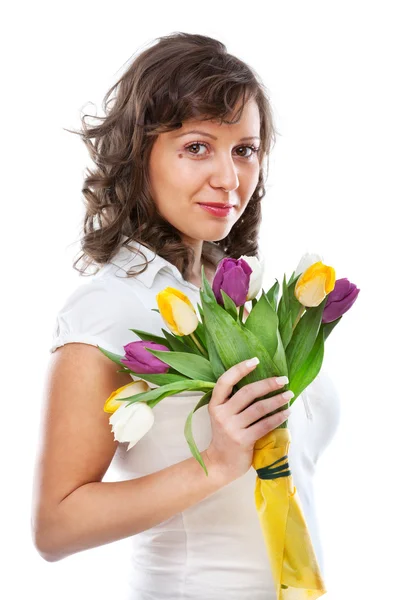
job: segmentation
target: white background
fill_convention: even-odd
[[[34,597],[49,599],[118,598],[120,563],[126,559],[126,540],[80,553],[56,563],[46,563],[35,550],[30,535],[31,488],[45,373],[56,312],[81,279],[71,266],[79,251],[79,233],[83,216],[82,181],[89,159],[81,139],[62,128],[78,128],[80,111],[93,112],[92,101],[100,114],[103,96],[135,52],[158,36],[177,31],[206,34],[224,41],[229,52],[248,62],[261,76],[270,93],[276,125],[280,134],[272,154],[264,207],[261,247],[266,257],[266,283],[291,274],[303,252],[318,252],[336,271],[337,278],[347,277],[361,289],[358,300],[327,340],[325,364],[341,396],[341,421],[338,433],[320,459],[316,480],[317,504],[324,551],[328,600],[398,598],[397,567],[399,525],[397,506],[399,392],[398,388],[399,250],[398,236],[400,107],[398,59],[400,48],[397,2],[318,1],[286,2],[115,2],[21,2],[6,10],[1,41],[2,71],[2,226],[0,235],[3,280],[2,359],[3,401],[1,447],[1,515],[2,589],[8,588],[7,600]]]

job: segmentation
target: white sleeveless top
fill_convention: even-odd
[[[254,500],[256,471],[251,467],[247,473],[197,504],[150,529],[131,537],[131,553],[127,578],[126,600],[276,600],[272,576]],[[156,294],[167,286],[177,287],[188,296],[196,310],[200,300],[199,287],[184,280],[176,266],[136,242],[130,246],[142,249],[148,260],[154,259],[143,273],[134,277],[126,277],[126,272],[135,265],[135,271],[143,268],[144,262],[142,256],[123,247],[116,257],[88,280],[79,285],[67,299],[57,315],[50,352],[70,341],[100,346],[124,356],[123,345],[141,339],[129,329],[139,329],[161,335],[166,326],[159,313],[150,310],[157,307]],[[314,502],[313,477],[317,460],[337,429],[339,417],[339,400],[336,388],[323,368],[314,381],[294,402],[288,422],[292,440],[289,450],[289,462],[322,573],[323,559]],[[154,407],[155,422],[152,428],[131,450],[127,451],[128,443],[119,443],[108,472],[113,473],[113,480],[126,480],[141,477],[192,457],[184,435],[185,420],[201,396],[202,392],[184,392],[164,399]],[[193,434],[200,451],[206,450],[211,441],[211,429],[208,409],[205,405],[193,415]],[[245,307],[251,309],[251,301]]]

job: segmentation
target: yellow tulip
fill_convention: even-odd
[[[294,294],[298,301],[305,307],[317,307],[324,299],[334,288],[336,279],[335,271],[332,267],[325,265],[320,261],[313,264],[305,270],[296,283]]]
[[[195,309],[187,296],[177,288],[167,287],[156,295],[156,297],[161,316],[168,327],[174,334],[179,336],[188,335],[195,331],[199,322]]]
[[[108,399],[106,400],[103,411],[109,413],[114,413],[118,408],[125,403],[117,400],[122,400],[122,399],[139,393],[143,393],[148,391],[152,388],[143,380],[139,380],[125,385],[112,392]]]
[[[256,484],[254,492],[256,506],[271,567],[274,580],[277,600],[314,600],[323,595],[326,591],[296,488],[287,461],[289,447],[291,439],[289,428],[277,428],[259,439],[254,446],[253,467],[260,472],[256,479]],[[270,478],[274,471],[279,477]]]

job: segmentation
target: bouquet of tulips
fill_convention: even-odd
[[[135,328],[131,330],[142,340],[124,345],[125,357],[98,348],[125,371],[140,379],[118,389],[105,401],[104,410],[112,414],[110,421],[116,441],[129,442],[128,451],[154,424],[153,407],[164,398],[188,390],[205,392],[187,417],[184,433],[191,452],[207,474],[207,470],[192,434],[192,418],[195,411],[209,402],[217,379],[230,367],[255,355],[260,359],[259,365],[233,387],[233,393],[248,383],[270,377],[287,375],[294,396],[287,405],[292,404],[315,378],[321,369],[326,339],[355,301],[360,290],[346,278],[336,280],[334,268],[324,264],[317,255],[305,254],[288,282],[283,278],[281,298],[278,279],[266,293],[262,288],[262,267],[256,257],[224,258],[218,266],[211,286],[202,270],[201,306],[197,304],[199,317],[187,296],[178,289],[167,287],[156,296],[158,311],[169,330],[162,329],[164,338]],[[317,599],[326,591],[288,463],[288,450],[291,438],[286,421],[257,441],[254,448],[253,467],[256,471],[255,503],[272,568],[278,600]],[[244,303],[251,300],[252,307],[247,319],[243,320]],[[271,397],[275,392],[263,396]]]

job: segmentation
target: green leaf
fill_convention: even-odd
[[[228,294],[227,295],[222,289],[220,290],[224,305],[225,310],[231,315],[233,319],[238,320],[238,313],[237,308],[235,304]]]
[[[290,390],[292,390],[295,395],[290,401],[289,405],[293,404],[296,399],[308,386],[315,378],[318,374],[322,365],[324,354],[324,331],[322,327],[320,329],[312,349],[297,370],[290,374]]]
[[[331,332],[341,320],[343,315],[336,319],[336,320],[329,323],[321,323],[321,327],[323,328],[324,332],[324,341],[326,341]]]
[[[145,392],[137,394],[124,398],[124,401],[128,401],[128,405],[138,402],[146,402],[152,408],[165,397],[177,394],[183,391],[192,390],[204,391],[205,392],[213,389],[215,385],[215,382],[211,382],[199,380],[183,380],[161,386]]]
[[[302,306],[295,296],[294,294],[294,290],[300,275],[299,275],[287,286],[284,275],[284,281],[283,288],[284,292],[278,308],[278,316],[280,324],[279,329],[283,345],[286,350],[290,342],[293,332],[293,327]]]
[[[205,465],[201,455],[198,449],[193,436],[192,427],[192,419],[194,412],[204,405],[208,404],[212,395],[212,390],[208,390],[201,398],[194,409],[190,412],[186,420],[184,431],[185,437],[186,439],[192,454],[200,464],[208,477],[208,471]]]
[[[297,299],[295,295],[295,289],[297,282],[301,275],[299,275],[288,285],[289,307],[289,311],[291,312],[293,323],[299,312],[302,305]]]
[[[274,284],[273,285],[267,293],[267,298],[275,311],[276,312],[277,311],[278,299],[280,287],[280,285],[277,279],[276,279]],[[263,292],[264,294],[264,289]]]
[[[182,341],[181,336],[177,336],[169,332],[162,328],[162,330],[169,344],[172,351],[186,352],[195,353],[191,346],[189,346]]]
[[[279,321],[281,338],[285,348],[290,340],[292,329],[291,314],[289,310],[289,301],[287,288],[286,284],[285,275],[284,276],[282,287],[282,295],[279,301],[278,306],[277,313]]]
[[[197,302],[197,306],[198,312],[200,317],[198,325],[195,331],[195,332],[198,336],[199,337],[201,342],[207,351],[207,349],[205,332],[204,323],[204,314],[201,305]]]
[[[300,367],[307,358],[313,347],[319,331],[321,323],[322,315],[327,299],[326,297],[317,307],[310,307],[302,317],[294,330],[290,343],[286,349],[286,357],[289,370],[289,378],[291,382]]]
[[[122,367],[123,367],[125,371],[127,366],[122,363],[121,364],[121,359],[124,359],[124,355],[119,355],[111,352],[105,349],[98,345],[97,346],[102,353],[111,360],[118,365]]]
[[[201,343],[206,351],[207,351],[206,341],[205,334],[204,325],[200,322],[199,322],[195,331],[194,332],[195,335],[197,335]]]
[[[172,349],[169,344],[168,340],[160,336],[149,333],[142,330],[135,329],[131,329],[129,330],[133,332],[143,341],[152,341],[156,343],[164,345],[170,349],[171,351]]]
[[[210,363],[215,377],[215,381],[225,372],[225,368],[219,356],[212,339],[208,328],[205,328]]]
[[[286,280],[286,274],[284,274],[284,276],[282,288],[282,299],[281,297],[286,314],[289,310],[290,304],[290,300],[288,290],[288,286]]]
[[[293,322],[291,313],[290,312],[283,318],[279,318],[280,325],[279,328],[281,338],[283,346],[285,350],[290,342],[292,336],[293,330]]]
[[[310,384],[318,375],[322,366],[324,354],[324,344],[327,338],[336,325],[338,324],[342,317],[339,317],[337,320],[330,323],[321,323],[319,331],[314,344],[311,350],[297,370],[290,372],[290,379],[289,386],[295,395],[290,401],[290,406],[297,398]]]
[[[201,268],[202,276],[202,286],[200,290],[201,293],[203,297],[207,297],[211,301],[215,303],[216,304],[218,304],[215,295],[209,282],[205,275],[204,265],[203,264]],[[204,312],[204,304],[202,301],[203,310]]]
[[[289,372],[287,362],[285,349],[280,335],[279,329],[278,327],[276,331],[277,343],[277,348],[275,353],[273,356],[273,361],[276,365],[282,375],[289,375]]]
[[[279,321],[276,313],[270,304],[266,295],[262,294],[256,306],[252,308],[249,315],[244,323],[244,327],[255,335],[267,350],[270,356],[274,356],[277,348],[277,338],[276,333],[279,326]]]
[[[208,361],[208,353],[207,348],[205,348],[201,340],[197,334],[198,330],[198,328],[196,328],[196,329],[193,333],[188,335],[182,336],[182,338],[186,344],[190,346],[192,350],[192,353],[204,358]],[[194,335],[198,341],[198,342],[203,349],[203,351],[201,350],[195,342],[192,337],[192,335]]]
[[[209,361],[202,356],[180,352],[175,352],[161,351],[149,349],[149,352],[181,373],[192,379],[200,379],[208,381],[214,381],[214,375]]]
[[[293,271],[291,276],[288,282],[288,286],[289,286],[294,282],[295,278],[295,271]],[[300,273],[296,278],[296,281],[301,275]]]
[[[190,351],[191,353],[199,356],[203,356],[202,352],[201,352],[196,344],[190,335],[183,335],[185,336],[181,336],[185,344],[190,347]]]
[[[205,320],[205,325],[215,346],[215,349],[223,365],[225,370],[238,363],[246,359],[256,356],[260,359],[260,364],[252,371],[248,375],[241,379],[237,386],[241,387],[247,383],[271,376],[278,375],[278,370],[267,351],[254,334],[241,326],[226,310],[217,303],[216,299],[200,290]],[[204,289],[207,289],[208,283],[204,276]]]
[[[167,384],[171,383],[178,382],[185,380],[191,381],[192,380],[181,374],[171,373],[170,372],[166,373],[153,374],[141,373],[137,373],[133,371],[130,371],[133,375],[142,379],[150,383],[161,386]]]

